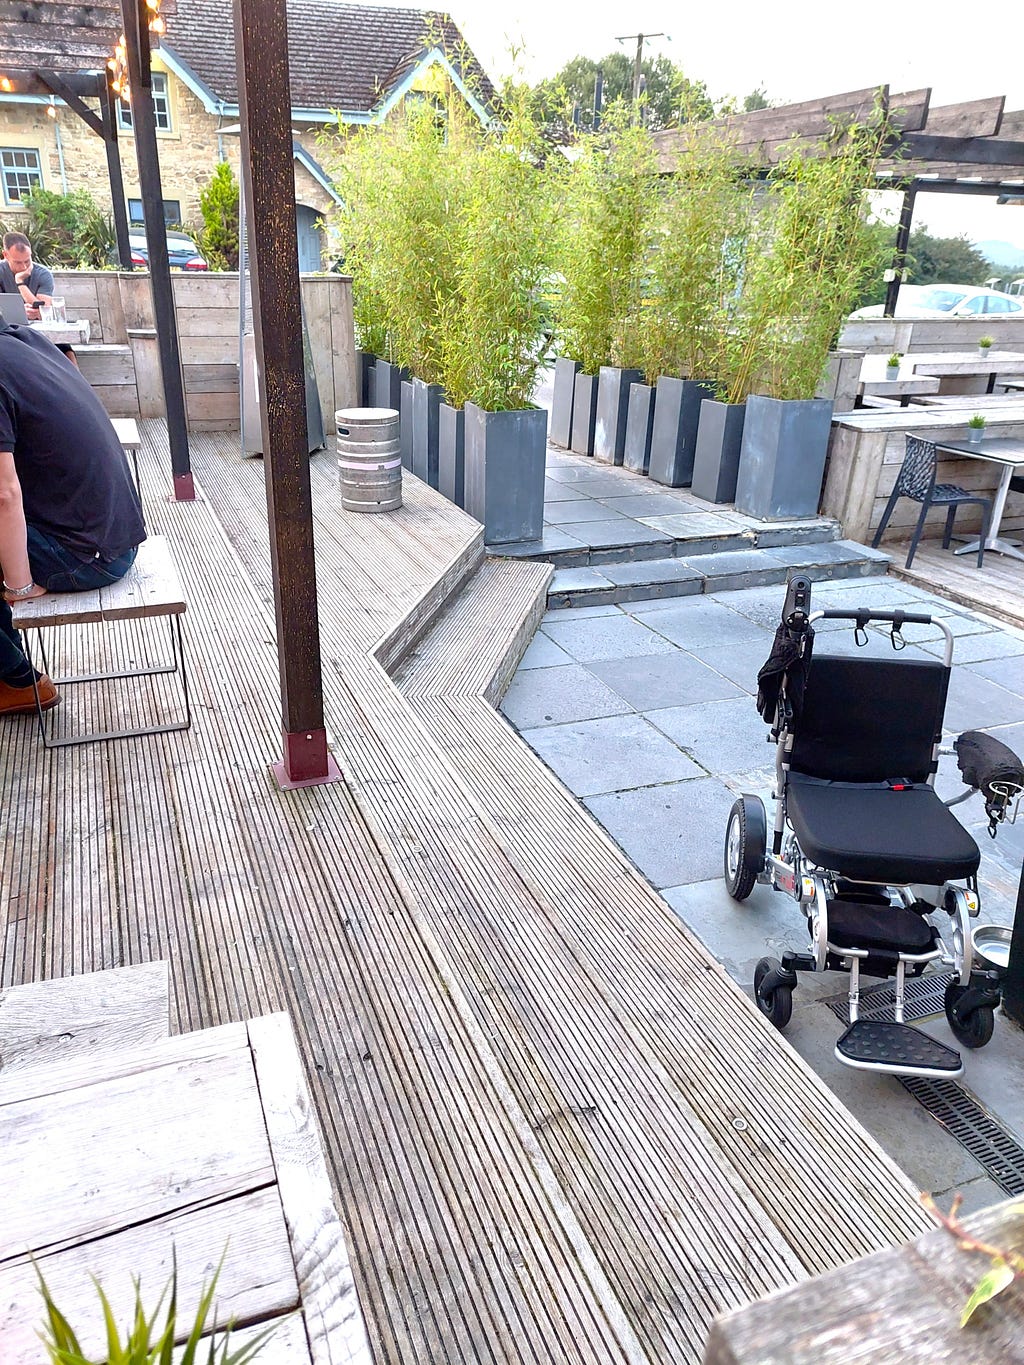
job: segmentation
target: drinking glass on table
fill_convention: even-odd
[[[48,304],[40,303],[39,308],[40,322],[43,324],[52,324],[54,320],[54,311],[52,305]]]
[[[57,324],[66,324],[66,302],[64,296],[53,296],[51,305],[52,313],[52,317],[50,320]]]

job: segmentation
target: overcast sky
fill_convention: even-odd
[[[960,0],[858,0],[846,5],[823,0],[725,0],[713,5],[650,0],[627,5],[603,0],[584,0],[578,5],[556,0],[515,0],[507,7],[494,0],[452,0],[449,11],[489,73],[500,75],[510,69],[509,43],[524,47],[525,72],[531,80],[552,75],[576,54],[599,58],[618,46],[633,54],[636,33],[622,46],[614,41],[630,27],[671,37],[649,39],[649,50],[666,55],[692,78],[705,81],[713,97],[743,96],[760,85],[774,102],[786,103],[887,83],[893,93],[931,86],[933,106],[1004,94],[1007,109],[1024,109],[1024,3],[1020,0],[985,0],[971,5]],[[918,200],[916,219],[942,234],[963,232],[974,239],[1005,239],[1024,251],[1024,207],[997,207],[992,200],[953,196],[928,196]],[[427,8],[422,0],[383,0],[400,7]]]

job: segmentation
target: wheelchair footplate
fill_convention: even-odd
[[[964,1068],[960,1053],[921,1031],[903,1023],[859,1019],[850,1025],[836,1043],[835,1054],[840,1062],[857,1069],[871,1070],[894,1075],[908,1075],[952,1079],[963,1074]]]

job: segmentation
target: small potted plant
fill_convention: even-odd
[[[981,336],[978,341],[979,354],[982,359],[987,359],[991,348],[994,343],[994,339],[990,336]]]
[[[986,421],[985,416],[979,413],[975,413],[969,419],[967,424],[969,431],[968,435],[970,444],[975,445],[979,444],[983,438]]]
[[[886,370],[886,379],[892,380],[898,377],[902,357],[901,353],[893,353],[888,358]]]

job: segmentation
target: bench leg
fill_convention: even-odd
[[[155,726],[101,732],[55,740],[48,737],[37,681],[33,678],[33,688],[39,729],[44,749],[61,749],[105,740],[146,736],[188,730],[191,726],[191,703],[180,614],[174,614],[171,623],[171,637],[174,660],[171,665],[142,670],[85,676],[62,680],[63,684],[79,682],[150,676],[158,673],[181,672],[184,717],[180,720]],[[24,633],[26,653],[32,663],[28,638],[29,632]]]

